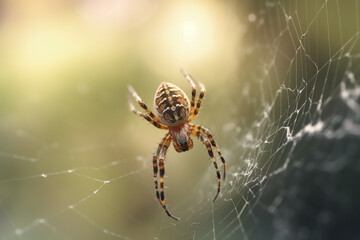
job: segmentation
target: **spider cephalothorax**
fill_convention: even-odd
[[[225,167],[225,161],[218,146],[209,130],[201,126],[189,123],[195,118],[199,111],[205,92],[205,88],[201,82],[197,82],[188,74],[184,70],[180,70],[191,85],[192,89],[192,97],[190,102],[187,96],[180,88],[173,84],[165,82],[161,83],[155,94],[154,101],[154,107],[156,115],[152,113],[142,101],[133,88],[129,85],[129,92],[146,112],[146,114],[137,111],[129,98],[129,104],[130,110],[139,116],[144,118],[158,128],[163,129],[168,129],[169,131],[161,141],[157,150],[154,155],[153,160],[154,180],[157,199],[158,199],[168,215],[174,219],[178,219],[170,214],[166,207],[164,193],[164,176],[165,172],[164,163],[165,157],[168,148],[172,141],[176,152],[182,152],[190,150],[193,146],[193,142],[190,136],[192,135],[198,138],[207,148],[210,157],[211,157],[216,170],[218,181],[218,189],[213,201],[215,201],[220,191],[220,183],[221,175],[217,165],[213,152],[213,148],[215,148],[223,164],[224,170],[223,178],[225,179],[226,168]],[[201,89],[196,106],[195,105],[195,99],[196,95],[195,82]],[[158,189],[158,169],[160,169],[160,193]]]
[[[190,150],[193,146],[193,142],[190,136],[191,132],[189,123],[185,123],[175,127],[169,127],[169,132],[172,138],[174,147],[177,152],[181,152]]]

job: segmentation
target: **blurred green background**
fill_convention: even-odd
[[[231,4],[217,1],[175,1],[141,0],[103,1],[95,0],[73,1],[16,1],[6,0],[0,2],[0,174],[1,181],[0,208],[0,239],[113,239],[114,234],[104,234],[105,228],[111,232],[138,239],[150,239],[161,231],[161,221],[172,222],[166,215],[155,198],[152,175],[152,155],[165,132],[156,128],[132,114],[128,109],[126,101],[127,85],[132,84],[144,101],[151,107],[156,89],[162,81],[173,82],[190,95],[190,86],[180,73],[181,66],[206,85],[207,91],[202,109],[195,123],[202,123],[213,131],[220,145],[226,144],[221,127],[226,121],[229,101],[227,94],[239,65],[239,49],[243,28]],[[205,171],[211,176],[209,196],[215,194],[216,179],[205,147],[195,139],[195,148],[190,152],[177,154],[171,146],[166,163],[166,192],[169,208],[174,215],[184,218],[180,206],[192,193],[197,194],[196,188]]]

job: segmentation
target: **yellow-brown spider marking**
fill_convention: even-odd
[[[201,106],[202,100],[206,91],[204,85],[200,82],[196,81],[187,73],[181,69],[181,72],[191,85],[192,91],[191,103],[186,94],[180,88],[173,84],[165,82],[161,83],[155,94],[154,103],[155,114],[151,112],[135,91],[132,86],[128,87],[129,93],[146,113],[136,110],[129,96],[128,103],[131,111],[135,114],[145,119],[156,127],[162,129],[170,130],[161,141],[153,157],[153,167],[156,196],[162,206],[169,217],[178,220],[178,218],[173,216],[166,208],[164,192],[164,180],[165,170],[164,163],[167,151],[172,141],[176,152],[182,152],[190,150],[193,146],[192,135],[198,138],[206,147],[216,170],[216,174],[218,181],[218,190],[213,200],[214,202],[220,193],[221,179],[221,175],[213,151],[214,147],[220,158],[223,164],[223,177],[225,180],[226,170],[225,160],[223,157],[218,146],[209,130],[199,125],[195,125],[190,123],[197,115]],[[200,89],[200,93],[195,106],[196,90],[196,84]],[[158,181],[160,181],[160,192]],[[158,177],[158,171],[160,176]]]

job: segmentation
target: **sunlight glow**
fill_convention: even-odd
[[[165,75],[164,66],[175,71],[181,67],[189,69],[190,65],[193,69],[196,66],[208,66],[216,63],[217,67],[224,63],[223,69],[235,69],[238,65],[238,52],[233,49],[240,44],[241,39],[244,29],[239,20],[235,17],[230,17],[229,12],[224,10],[223,6],[216,1],[209,4],[202,2],[182,1],[177,3],[172,2],[161,12],[158,13],[153,25],[146,31],[146,35],[142,35],[138,40],[142,47],[139,52],[153,70],[157,71],[160,75]],[[168,73],[173,75],[173,72]]]
[[[175,4],[169,8],[167,12],[163,17],[158,29],[159,33],[157,43],[162,52],[166,53],[166,57],[173,59],[182,59],[179,61],[184,62],[193,61],[205,58],[208,56],[213,54],[216,49],[217,43],[219,39],[216,33],[219,26],[218,24],[219,12],[218,10],[207,5],[181,3],[183,4]]]
[[[192,21],[185,21],[183,25],[183,37],[184,41],[189,43],[194,42],[197,40],[198,36],[198,29],[196,24]]]

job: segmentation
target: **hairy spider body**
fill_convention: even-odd
[[[213,201],[215,201],[220,191],[221,176],[213,151],[214,147],[223,163],[223,177],[225,180],[226,168],[225,161],[218,146],[209,130],[201,126],[189,123],[197,116],[206,90],[201,82],[197,82],[188,74],[182,70],[181,71],[192,87],[192,95],[191,102],[183,90],[173,84],[165,82],[161,83],[155,94],[154,103],[155,114],[151,112],[132,87],[128,87],[130,93],[136,101],[146,112],[146,114],[136,110],[129,97],[128,101],[130,109],[133,113],[145,119],[158,128],[170,130],[161,141],[153,157],[153,167],[155,188],[156,196],[162,206],[166,212],[168,216],[178,221],[178,219],[170,214],[166,207],[164,193],[164,179],[165,169],[164,164],[166,153],[172,141],[176,152],[182,152],[190,150],[193,146],[193,142],[190,136],[192,135],[198,138],[206,147],[216,170],[218,182],[218,189]],[[197,84],[201,90],[195,107],[196,87]],[[160,191],[159,193],[158,174],[158,170],[160,174]]]

